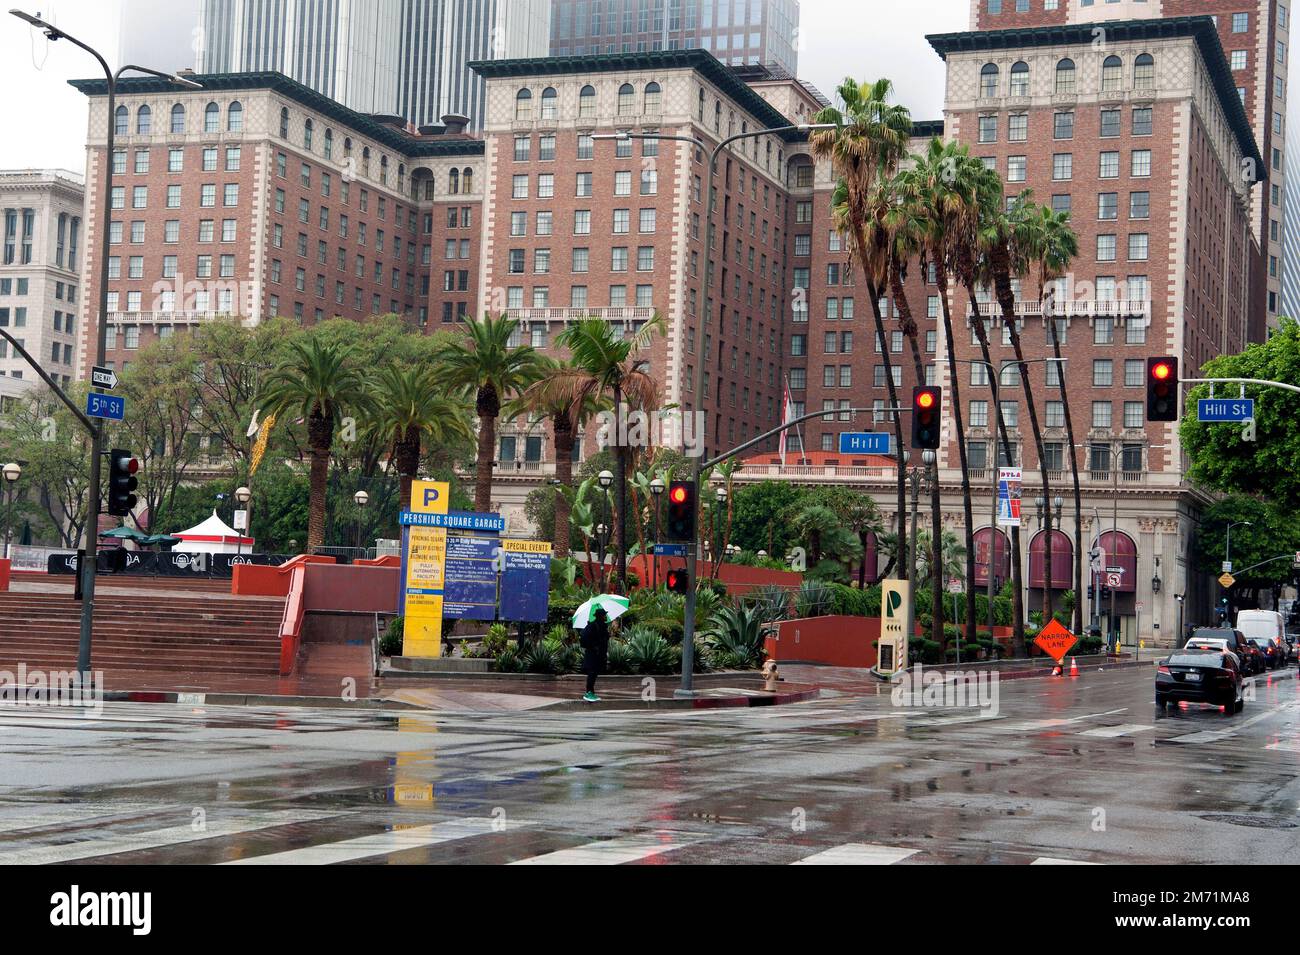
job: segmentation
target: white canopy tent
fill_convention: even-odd
[[[224,522],[214,510],[210,517],[198,525],[188,530],[173,534],[182,541],[172,548],[172,552],[200,552],[230,554],[251,552],[255,542],[253,538],[243,536]]]

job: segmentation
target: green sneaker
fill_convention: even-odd
[[[599,702],[600,698],[593,692],[589,692],[591,691],[585,693],[582,699],[587,702]]]

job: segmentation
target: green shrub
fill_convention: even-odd
[[[547,626],[552,627],[556,625],[569,625],[578,607],[586,598],[580,598],[571,594],[559,594],[551,593],[549,602],[547,618]]]
[[[625,640],[615,638],[610,640],[607,656],[607,673],[624,675],[633,673],[631,657],[627,644]]]
[[[532,645],[521,659],[522,668],[525,672],[541,674],[552,674],[556,672],[556,663],[555,654],[547,642],[543,641]]]
[[[908,642],[909,662],[914,664],[918,662],[925,664],[938,664],[940,660],[940,646],[938,642],[923,638],[914,638]]]
[[[629,631],[626,643],[630,667],[633,672],[643,674],[663,674],[671,672],[674,659],[673,647],[657,632],[648,628],[634,627]]]
[[[724,658],[728,661],[724,668],[735,669],[747,669],[759,666],[765,655],[765,643],[763,635],[763,621],[755,609],[742,606],[724,606],[715,614],[704,634],[705,643],[712,652],[715,662]]]
[[[497,672],[506,673],[517,673],[523,670],[524,662],[515,647],[507,647],[496,656],[494,663],[494,668]]]
[[[391,620],[379,640],[379,653],[384,656],[399,656],[402,651],[404,631],[404,616],[397,616]]]
[[[488,630],[482,641],[482,645],[486,655],[496,658],[507,648],[509,641],[509,631],[503,623],[494,623]]]
[[[788,618],[790,610],[790,592],[785,588],[775,585],[763,585],[752,590],[742,598],[743,602],[755,610],[764,623],[779,621]]]
[[[799,618],[814,617],[831,614],[833,606],[833,590],[831,585],[825,582],[816,580],[804,580],[795,594],[795,616]]]

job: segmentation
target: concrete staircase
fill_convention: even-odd
[[[283,612],[283,600],[174,593],[150,594],[143,587],[139,594],[98,592],[95,605],[92,665],[95,670],[165,671],[221,674],[278,675],[280,643],[279,631]],[[29,670],[72,670],[76,665],[81,605],[68,594],[0,592],[0,669],[13,672],[23,662]]]

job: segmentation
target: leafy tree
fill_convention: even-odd
[[[8,409],[0,419],[0,464],[14,459],[23,466],[22,486],[28,492],[15,508],[15,521],[32,520],[35,539],[70,548],[78,547],[87,518],[87,493],[89,485],[90,438],[88,432],[47,386],[33,390],[30,400],[9,401]],[[87,387],[75,383],[67,390],[74,404],[83,404]]]
[[[1300,499],[1300,432],[1294,425],[1300,418],[1300,394],[1276,388],[1247,386],[1247,395],[1255,399],[1255,442],[1242,441],[1242,425],[1199,423],[1193,413],[1184,413],[1180,431],[1183,447],[1190,460],[1188,476],[1192,481],[1222,492],[1254,495],[1282,504]],[[1183,377],[1250,378],[1300,384],[1300,327],[1294,319],[1282,318],[1274,334],[1264,343],[1252,344],[1239,354],[1219,356],[1209,361],[1197,376],[1194,369],[1182,369]],[[1188,389],[1185,408],[1194,410],[1196,399],[1210,397],[1210,385],[1199,385]],[[1239,389],[1237,385],[1218,385],[1216,395],[1236,398]]]
[[[761,482],[737,484],[732,505],[732,539],[742,550],[753,551],[764,550],[775,559],[781,560],[799,540],[783,516],[806,496],[804,490],[791,483],[767,480]]]
[[[1228,527],[1235,524],[1231,531],[1231,559],[1234,567],[1233,574],[1237,581],[1227,593],[1232,607],[1255,606],[1260,590],[1274,590],[1293,580],[1292,558],[1300,548],[1300,529],[1284,508],[1252,496],[1237,494],[1223,498],[1204,511],[1194,540],[1193,553],[1196,569],[1207,575],[1217,577],[1228,550]],[[1261,566],[1245,571],[1257,564]]]
[[[398,508],[409,502],[411,485],[419,469],[423,442],[444,446],[461,441],[470,446],[474,440],[472,429],[464,414],[464,406],[440,388],[432,366],[386,364],[372,380],[367,425],[388,451],[390,464],[399,476]]]

